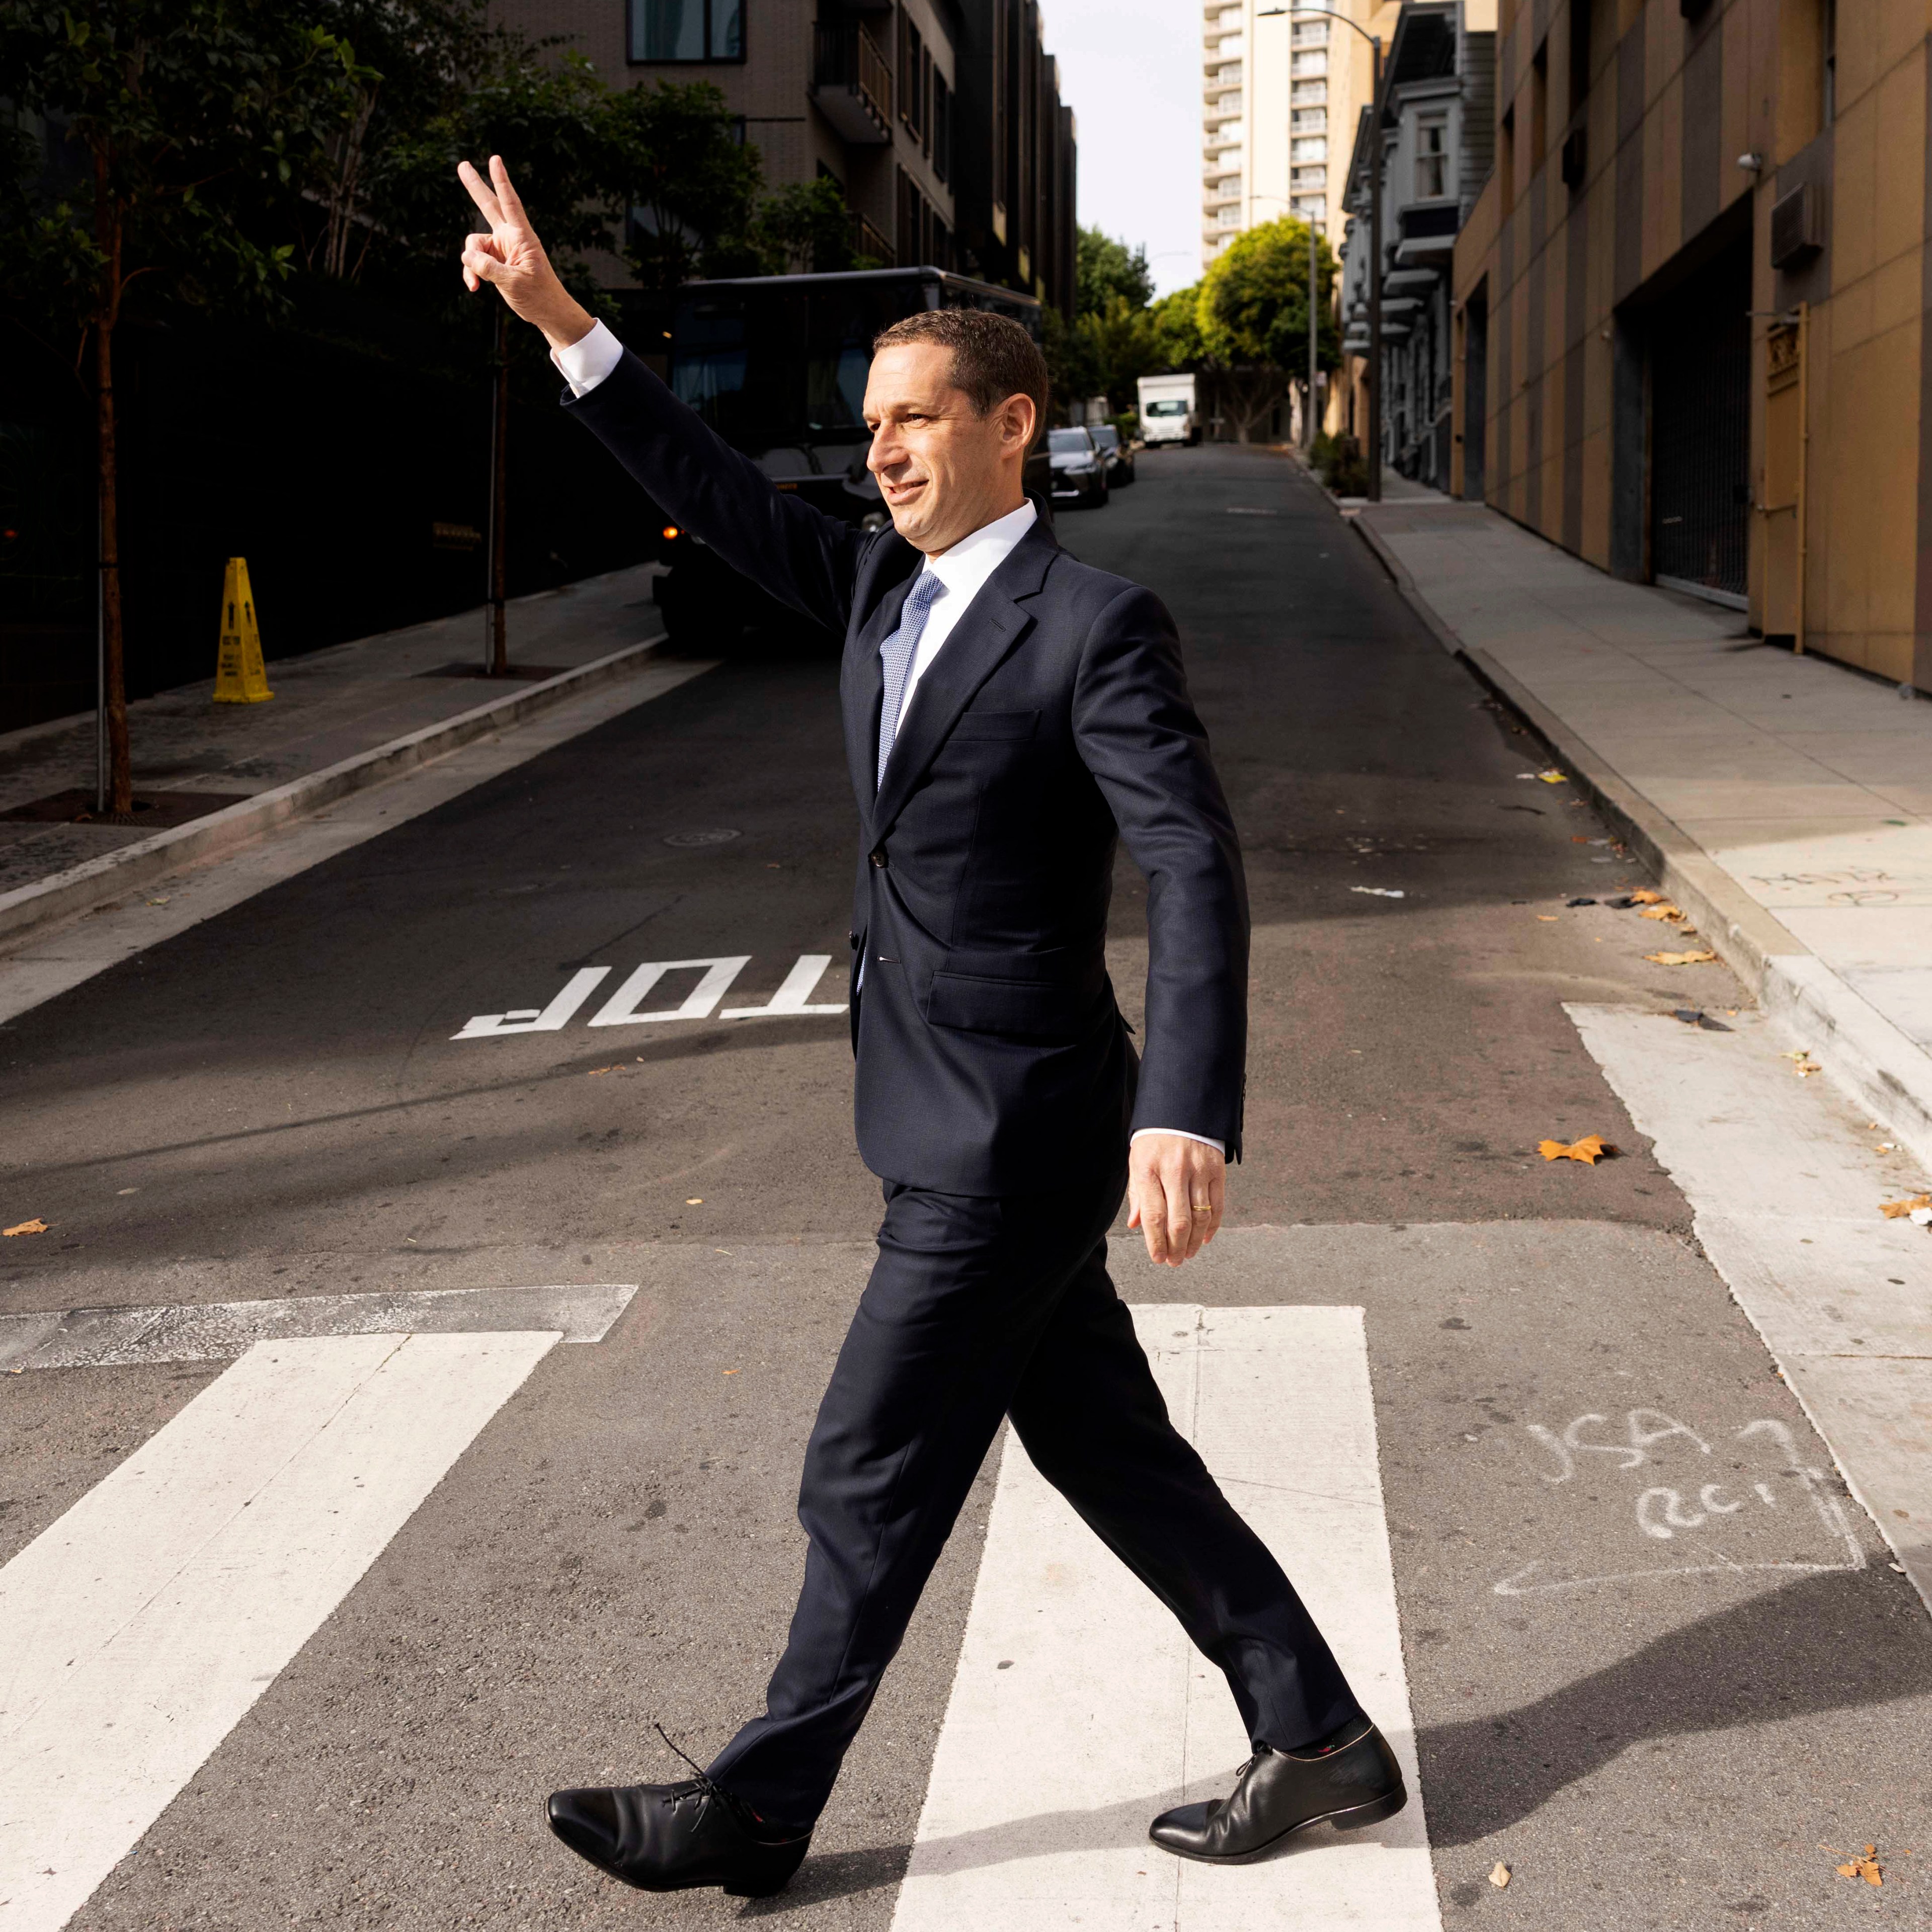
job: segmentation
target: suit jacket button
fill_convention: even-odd
[[[886,854],[884,848],[880,846],[874,849],[868,855],[871,864],[876,868],[884,869],[887,867],[888,861]]]

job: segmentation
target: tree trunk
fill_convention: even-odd
[[[121,282],[121,212],[111,188],[105,147],[95,150],[96,238],[105,260],[94,319],[103,689],[109,756],[109,812],[117,816],[132,818],[134,806],[127,707],[122,598],[118,565],[117,444],[112,373],[112,345]]]
[[[490,675],[500,677],[508,674],[506,601],[506,583],[507,435],[509,394],[508,340],[509,309],[506,303],[497,304],[490,530],[490,544],[489,595],[490,604],[491,652]]]

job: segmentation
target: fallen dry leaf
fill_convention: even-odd
[[[1538,915],[1535,916],[1539,922],[1559,922],[1558,916],[1551,915]]]
[[[1633,903],[1640,904],[1654,904],[1664,902],[1663,895],[1649,889],[1640,889],[1631,892],[1629,896]]]
[[[1552,785],[1567,782],[1567,775],[1558,769],[1552,768],[1538,772],[1535,776],[1542,782]]]
[[[1492,1867],[1488,1876],[1491,1885],[1499,1889],[1507,1887],[1512,1876],[1510,1869],[1504,1862],[1498,1861]]]
[[[1552,1139],[1544,1139],[1538,1144],[1538,1150],[1547,1162],[1565,1158],[1593,1166],[1600,1157],[1614,1156],[1617,1150],[1598,1136],[1591,1135],[1569,1144]]]
[[[690,1205],[703,1204],[703,1197],[692,1197],[687,1198],[685,1204]]]
[[[48,1224],[40,1219],[34,1218],[5,1228],[0,1232],[8,1238],[35,1234],[48,1231]]]
[[[1906,1198],[1880,1204],[1880,1212],[1887,1219],[1909,1218],[1915,1211],[1932,1210],[1932,1193],[1922,1193]],[[34,1224],[26,1232],[40,1232],[38,1224]],[[13,1228],[6,1232],[11,1233],[23,1231]]]
[[[1661,901],[1646,906],[1640,914],[1640,916],[1646,920],[1678,921],[1687,919],[1688,916],[1677,906],[1668,901]]]
[[[1862,1879],[1870,1886],[1880,1886],[1883,1883],[1882,1868],[1877,1859],[1875,1845],[1867,1844],[1862,1855],[1835,1868],[1838,1874],[1848,1878]]]
[[[1684,966],[1697,964],[1716,962],[1717,955],[1706,948],[1678,952],[1657,952],[1644,956],[1645,958],[1651,962],[1667,966]]]

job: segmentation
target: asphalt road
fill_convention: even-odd
[[[748,1916],[821,1928],[886,1927],[957,1658],[990,1490],[984,1477],[791,1892],[752,1908],[710,1894],[646,1902],[597,1879],[549,1840],[538,1807],[550,1784],[676,1774],[652,1721],[705,1757],[754,1707],[788,1614],[801,1557],[792,1500],[802,1438],[868,1262],[878,1192],[851,1148],[847,1024],[842,1014],[587,1024],[638,964],[748,957],[724,1004],[764,1004],[806,955],[831,956],[812,1003],[843,1000],[853,832],[830,662],[749,652],[28,1012],[0,1032],[5,1220],[41,1216],[52,1232],[0,1251],[0,1312],[390,1288],[636,1281],[642,1292],[606,1341],[551,1354],[80,1916],[77,1928],[710,1925]],[[1144,455],[1136,486],[1060,527],[1078,556],[1148,582],[1170,603],[1245,844],[1256,921],[1247,1146],[1222,1241],[1193,1268],[1157,1272],[1119,1248],[1129,1299],[1364,1306],[1399,1602],[1444,1921],[1626,1928],[1931,1924],[1932,1817],[1922,1767],[1932,1659],[1924,1612],[1856,1509],[1864,1569],[1652,1574],[1632,1518],[1644,1480],[1611,1455],[1562,1484],[1549,1438],[1617,1442],[1675,1421],[1714,1445],[1768,1419],[1830,1465],[1562,1008],[1567,1000],[1682,1004],[1686,976],[1643,962],[1659,934],[1630,911],[1568,904],[1642,883],[1568,785],[1537,780],[1544,754],[1432,640],[1330,505],[1276,455],[1211,448]],[[11,1556],[211,1380],[212,1366],[37,1371],[0,1384],[0,1559]],[[610,970],[560,1030],[452,1039],[475,1016],[542,1009],[577,973]],[[1116,899],[1114,977],[1132,1018],[1144,952],[1139,880],[1124,865]],[[1798,1531],[1741,1523],[1726,1553],[1742,1565],[1818,1556]],[[1832,1855],[1876,1840],[1900,1848],[1882,1892],[1836,1877]],[[1598,1133],[1622,1153],[1594,1168],[1540,1158],[1537,1142]],[[1700,968],[1694,997],[1717,1013],[1742,997],[1719,968]],[[644,1000],[673,1008],[702,969],[685,967]]]

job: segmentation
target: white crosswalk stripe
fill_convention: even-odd
[[[1171,1412],[1244,1514],[1282,1562],[1406,1767],[1412,1802],[1391,1822],[1346,1839],[1322,1832],[1304,1851],[1247,1867],[1211,1868],[1174,1861],[1146,1841],[1147,1824],[1166,1805],[1226,1792],[1248,1746],[1225,1684],[1174,1623],[1038,1475],[1015,1439],[1007,1439],[967,1633],[892,1932],[950,1932],[980,1926],[1016,1932],[1102,1927],[1116,1932],[1249,1932],[1343,1924],[1393,1932],[1438,1932],[1440,1924],[1420,1791],[1379,1474],[1362,1311],[1358,1308],[1151,1306],[1134,1312]]]
[[[258,1342],[118,1468],[0,1570],[0,1932],[57,1932],[136,1843],[356,1582],[487,1423],[560,1337],[554,1332],[342,1336]]]

